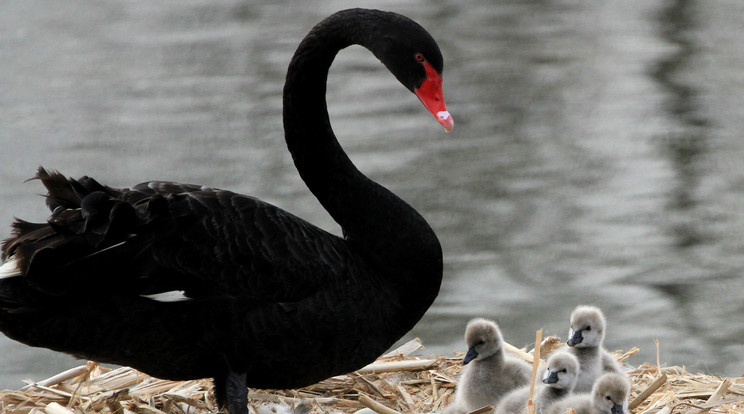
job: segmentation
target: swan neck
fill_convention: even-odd
[[[290,64],[284,90],[284,117],[285,139],[298,171],[307,186],[342,229],[346,239],[364,253],[365,259],[384,270],[391,267],[400,270],[389,276],[414,283],[422,277],[442,277],[442,252],[438,239],[426,221],[410,206],[391,192],[363,175],[352,163],[337,141],[330,124],[325,97],[328,71],[337,53],[349,45],[358,44],[375,53],[375,15],[344,14],[339,13],[317,25],[300,44]],[[407,273],[404,278],[400,271]]]
[[[354,43],[354,39],[345,35],[346,31],[336,27],[339,23],[333,24],[324,22],[317,25],[300,44],[290,63],[284,88],[283,105],[283,114],[286,142],[295,164],[302,178],[317,197],[317,193],[324,185],[322,180],[327,179],[327,174],[332,171],[354,171],[355,168],[339,144],[331,127],[325,96],[329,69],[337,53],[342,49]]]
[[[373,36],[367,34],[374,20],[352,12],[340,12],[316,25],[300,44],[290,63],[284,89],[283,112],[286,143],[301,177],[311,191],[346,233],[353,232],[353,217],[348,217],[358,206],[353,205],[359,201],[359,193],[382,189],[366,177],[356,168],[340,145],[331,127],[326,101],[326,88],[329,69],[339,51],[355,43],[374,51]],[[376,194],[376,199],[398,198],[385,189]]]

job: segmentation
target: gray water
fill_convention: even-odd
[[[580,302],[602,306],[608,317],[607,347],[615,349],[641,348],[630,364],[656,360],[655,337],[660,341],[662,363],[731,376],[744,373],[744,328],[742,296],[744,289],[744,98],[744,3],[737,1],[483,1],[292,1],[277,5],[272,1],[37,1],[0,2],[0,218],[8,224],[13,216],[39,221],[47,217],[38,182],[24,183],[40,164],[72,176],[90,175],[112,186],[128,186],[151,178],[197,183],[256,195],[338,234],[338,228],[300,181],[284,145],[281,124],[281,92],[286,66],[295,46],[313,24],[334,11],[351,6],[371,6],[402,12],[426,26],[439,42],[445,58],[444,93],[457,127],[449,136],[366,50],[351,47],[338,57],[330,75],[328,98],[333,125],[345,148],[360,169],[407,200],[427,218],[439,235],[445,254],[445,280],[438,300],[409,336],[422,338],[428,355],[465,350],[461,339],[466,321],[475,315],[498,319],[508,342],[521,346],[532,341],[537,328],[565,337],[570,310]],[[72,358],[0,338],[0,388],[22,386],[21,379],[39,380],[80,363]],[[9,228],[1,226],[0,237],[7,237]]]

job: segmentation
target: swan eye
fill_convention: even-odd
[[[605,400],[611,401],[611,395],[610,397],[609,395],[605,397],[607,399]]]
[[[587,331],[591,331],[591,326],[588,326],[584,329]]]
[[[566,370],[565,368],[560,371],[560,372],[565,373],[567,373],[567,368]]]
[[[416,53],[415,55],[415,59],[419,62],[424,62],[425,60],[425,58],[422,53]]]

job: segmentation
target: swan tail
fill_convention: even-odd
[[[5,262],[0,267],[0,279],[4,279],[21,276],[22,274],[18,266],[17,260],[11,258]]]
[[[157,210],[168,209],[164,197],[150,197],[148,201],[136,206],[129,200],[124,200],[122,191],[101,185],[92,178],[86,177],[77,180],[63,177],[60,173],[39,168],[35,179],[39,179],[48,191],[45,202],[52,212],[46,223],[32,223],[18,219],[13,222],[11,236],[2,243],[2,257],[8,265],[3,274],[20,276],[34,290],[53,296],[63,296],[74,290],[79,292],[86,291],[86,284],[96,285],[95,291],[101,291],[104,287],[100,284],[117,283],[125,272],[115,267],[126,267],[141,247],[141,240],[135,232],[146,224]]]
[[[0,266],[0,312],[15,309],[21,306],[23,301],[22,299],[23,295],[19,290],[19,285],[22,285],[22,274],[18,266],[17,260],[11,258]]]

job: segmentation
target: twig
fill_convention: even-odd
[[[633,347],[628,351],[620,355],[616,358],[618,362],[623,362],[627,360],[630,357],[638,353],[641,350],[637,347]]]
[[[385,399],[386,395],[379,387],[363,376],[355,372],[349,374],[354,380],[360,383],[379,396]]]
[[[405,371],[416,371],[425,370],[430,368],[437,363],[437,359],[428,359],[426,360],[409,360],[389,362],[379,362],[373,363],[356,371],[358,374],[363,374],[390,372]]]
[[[87,365],[84,365],[72,368],[41,381],[26,385],[18,391],[26,391],[36,386],[51,386],[68,380],[82,375],[89,372],[89,369]]]
[[[408,411],[413,411],[413,410],[415,406],[415,401],[414,401],[412,396],[407,392],[403,386],[397,384],[396,389],[397,391],[402,398],[405,403],[408,407]]]
[[[44,410],[47,414],[74,414],[74,411],[62,406],[56,402],[52,402],[45,407]]]
[[[529,363],[532,363],[534,358],[533,355],[526,352],[506,342],[504,342],[504,349],[508,352],[515,354]]]
[[[163,411],[158,409],[142,403],[135,403],[134,406],[129,409],[130,413],[133,409],[137,414],[167,414]],[[180,406],[179,408],[180,411],[183,412],[183,410],[180,410]]]
[[[209,407],[204,402],[188,397],[173,393],[167,393],[162,395],[165,398],[169,399],[174,402],[181,403],[200,409],[209,410]]]
[[[736,398],[722,399],[717,401],[707,402],[703,404],[702,403],[699,407],[705,410],[719,406],[725,404],[729,404],[744,401],[744,397],[734,397]]]
[[[543,330],[539,329],[536,333],[534,356],[532,369],[532,373],[530,386],[529,397],[527,406],[529,414],[535,414],[535,409],[533,399],[534,392],[536,379],[540,358],[540,354],[541,350],[539,346],[542,340],[542,334]]]
[[[562,342],[560,337],[555,336],[548,336],[543,339],[540,345],[540,354],[543,358],[549,355],[554,351],[562,346]]]
[[[666,406],[658,410],[655,414],[667,414],[671,413],[672,409],[670,407]]]
[[[714,392],[708,399],[705,403],[710,403],[718,401],[723,399],[723,395],[727,392],[731,384],[731,380],[729,378],[725,378],[721,383]]]
[[[419,338],[415,338],[409,341],[390,352],[379,358],[382,359],[397,357],[405,357],[418,350],[423,348],[423,344]]]
[[[435,379],[434,376],[432,376],[430,377],[430,381],[432,388],[432,397],[433,401],[436,401],[438,394],[437,384]]]
[[[333,404],[342,400],[335,397],[302,398],[297,398],[265,393],[255,393],[249,390],[249,399],[281,403],[288,403],[295,404],[306,403]]]
[[[660,344],[659,340],[655,338],[654,341],[654,342],[656,346],[656,352],[657,368],[659,372],[661,372],[660,353]]]
[[[667,381],[667,375],[663,373],[660,377],[655,380],[644,390],[628,405],[628,409],[632,411],[636,408],[658,389]]]
[[[70,393],[66,392],[52,388],[35,384],[30,384],[35,388],[40,389],[56,395],[68,398],[72,398],[74,396]],[[88,401],[90,401],[90,398],[86,397],[79,396],[78,398]]]
[[[373,410],[378,413],[383,414],[400,414],[398,411],[391,409],[384,405],[380,403],[373,400],[366,395],[362,394],[359,397],[359,402],[365,406]]]

